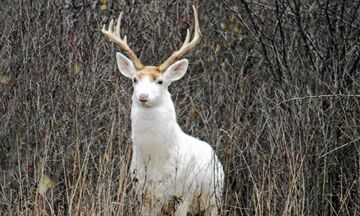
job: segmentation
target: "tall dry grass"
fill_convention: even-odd
[[[226,187],[220,215],[360,215],[360,149],[359,38],[360,32],[359,1],[347,1],[223,0],[219,1],[197,1],[203,35],[202,42],[189,57],[190,68],[186,76],[171,87],[180,125],[189,133],[209,142],[219,155],[226,172]],[[99,31],[101,26],[124,11],[122,30],[128,37],[130,45],[146,64],[158,64],[178,48],[186,33],[186,28],[192,25],[191,1],[101,1],[59,0],[45,1],[1,0],[0,15],[0,154],[1,160],[0,215],[138,215],[142,204],[136,201],[127,172],[131,155],[130,124],[131,83],[117,72],[114,56],[117,48],[103,40]],[[42,196],[38,189],[43,183],[48,189]]]

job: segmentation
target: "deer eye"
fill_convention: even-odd
[[[133,79],[134,84],[135,83],[139,82],[138,81],[138,80],[135,76]]]
[[[163,83],[162,79],[161,81],[160,79],[157,83],[160,85],[164,84]]]

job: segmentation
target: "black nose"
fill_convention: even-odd
[[[139,98],[139,101],[144,103],[148,101],[147,99],[143,98]]]
[[[147,94],[143,93],[139,95],[139,101],[144,103],[148,101],[148,99],[149,95]]]

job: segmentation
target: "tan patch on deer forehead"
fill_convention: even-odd
[[[161,74],[160,69],[158,67],[154,66],[145,66],[140,70],[138,71],[136,75],[138,79],[140,79],[144,76],[149,76],[153,79],[151,80],[156,80]]]

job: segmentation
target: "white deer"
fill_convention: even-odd
[[[133,152],[130,170],[132,178],[137,181],[135,188],[138,195],[144,203],[142,210],[143,215],[157,215],[162,214],[187,215],[188,212],[192,213],[203,212],[207,215],[217,215],[219,202],[222,194],[224,179],[224,172],[222,166],[210,145],[183,132],[177,122],[175,110],[168,87],[171,83],[183,77],[187,70],[188,64],[188,59],[179,60],[199,42],[201,34],[196,10],[193,5],[195,21],[195,32],[194,37],[190,43],[190,34],[188,29],[186,38],[181,48],[175,52],[160,66],[143,66],[138,58],[129,47],[125,37],[121,40],[120,31],[121,13],[114,31],[114,23],[112,19],[107,30],[104,26],[101,31],[107,39],[116,44],[127,54],[128,58],[118,52],[116,55],[118,68],[122,74],[133,80],[133,89],[131,115],[131,134],[133,145]]]

